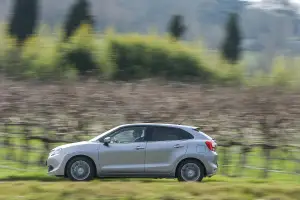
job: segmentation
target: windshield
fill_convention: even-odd
[[[114,128],[113,128],[97,136],[90,140],[88,141],[92,142],[96,142],[100,140],[99,139],[108,134],[111,132],[112,132],[118,128],[120,127],[116,127]]]

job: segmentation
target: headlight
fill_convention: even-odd
[[[59,154],[62,149],[63,148],[57,148],[59,149],[54,149],[50,152],[50,156],[54,156]]]

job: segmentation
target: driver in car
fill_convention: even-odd
[[[134,131],[133,135],[135,139],[134,141],[136,142],[140,142],[144,141],[144,130],[142,129],[138,129]]]

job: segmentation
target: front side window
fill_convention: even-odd
[[[126,128],[122,128],[116,131],[107,137],[111,137],[111,142],[114,143],[127,143],[142,142],[144,141],[145,131],[145,127],[124,127]]]
[[[192,135],[183,130],[178,128],[168,127],[154,127],[150,139],[150,141],[168,141],[183,140],[192,139],[193,137]]]

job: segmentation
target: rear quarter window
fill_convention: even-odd
[[[193,128],[195,129],[191,129],[196,132],[202,136],[203,136],[204,139],[207,139],[212,140],[212,137],[209,136],[200,130],[200,128]]]

